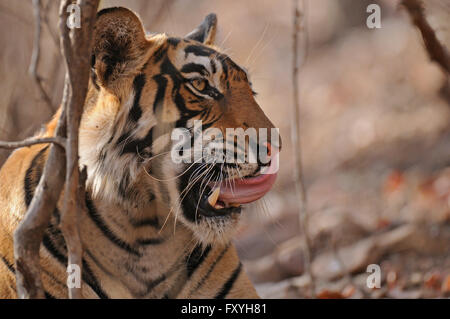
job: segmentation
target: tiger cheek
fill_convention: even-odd
[[[178,109],[173,105],[165,105],[163,111],[161,120],[165,123],[171,123],[175,122],[180,118],[180,114]]]

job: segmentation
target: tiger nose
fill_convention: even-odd
[[[268,149],[269,153],[282,151],[281,150],[282,146],[282,140],[278,129],[272,129],[268,135],[268,137],[264,145]]]
[[[267,149],[267,156],[270,158],[274,156],[279,152],[280,152],[281,148],[281,138],[279,138],[279,146],[271,146],[273,145],[269,142],[265,142],[264,145]]]
[[[274,148],[270,142],[265,142],[259,147],[263,147],[266,148],[265,152],[260,153],[259,156],[261,156],[261,158],[258,158],[258,164],[261,166],[265,166],[269,165],[271,160],[276,156],[279,151],[279,148],[275,147]]]
[[[270,158],[271,156],[272,152],[271,154],[272,149],[271,144],[270,142],[266,142],[265,145],[265,146],[267,149],[267,154]]]

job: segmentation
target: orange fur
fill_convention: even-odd
[[[181,117],[180,101],[174,95],[179,94],[189,110],[211,109],[207,121],[214,119],[214,127],[224,130],[228,128],[274,128],[255,100],[245,72],[227,57],[219,53],[213,45],[216,27],[215,20],[210,18],[193,33],[198,39],[204,37],[205,45],[190,39],[177,39],[162,35],[146,37],[141,22],[135,14],[125,8],[113,8],[101,12],[98,17],[95,34],[94,60],[95,76],[91,81],[80,128],[80,164],[88,167],[88,211],[80,215],[80,228],[85,260],[82,292],[84,297],[153,298],[161,297],[194,298],[224,297],[231,298],[257,298],[257,293],[242,268],[234,246],[229,240],[238,218],[234,217],[216,224],[212,222],[191,225],[180,216],[178,222],[174,211],[180,196],[175,182],[166,172],[176,175],[166,156],[143,160],[145,150],[151,147],[151,152],[163,152],[167,147],[167,138],[164,125],[171,125]],[[46,144],[19,149],[13,152],[0,171],[0,298],[16,298],[13,262],[13,233],[26,214],[28,200],[39,180],[48,152]],[[46,293],[51,297],[67,298],[64,246],[57,228],[59,212],[55,211],[41,247],[42,276]],[[194,95],[185,83],[172,73],[163,74],[163,63],[179,71],[191,59],[204,62],[208,59],[219,68],[220,76],[208,79],[223,95],[221,99],[204,98],[201,103],[195,102]],[[53,136],[61,110],[58,110],[40,136]],[[152,145],[144,144],[150,128],[154,128]],[[163,84],[165,91],[160,105],[155,102]],[[148,238],[163,242],[157,244],[141,244]],[[199,49],[199,54],[188,55],[189,48]],[[212,52],[207,58],[201,50]],[[156,177],[149,177],[150,168]],[[226,289],[228,281],[233,281],[230,287]],[[201,119],[200,114],[190,120]],[[130,121],[135,124],[130,132]],[[158,182],[157,177],[167,182]],[[136,102],[137,93],[141,99]]]

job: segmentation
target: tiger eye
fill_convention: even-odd
[[[206,80],[199,78],[191,80],[191,83],[194,88],[199,91],[203,91],[206,87]]]

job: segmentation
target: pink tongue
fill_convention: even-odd
[[[266,174],[262,174],[256,177],[243,179],[237,178],[231,181],[223,181],[220,186],[221,188],[218,200],[227,203],[243,204],[252,202],[257,200],[264,196],[271,188],[276,180],[278,165],[278,158],[274,157],[269,168],[268,166],[265,171]]]
[[[276,179],[277,173],[271,174],[262,175],[252,178],[247,178],[243,180],[239,179],[234,179],[236,180],[226,182],[222,182],[219,197],[219,201],[227,203],[234,203],[243,204],[252,202],[257,200],[264,196],[271,188],[274,183]]]

